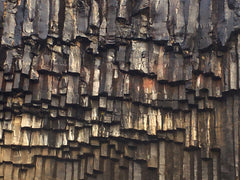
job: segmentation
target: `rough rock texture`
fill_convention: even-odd
[[[49,179],[68,180],[84,179],[89,180],[173,180],[221,180],[240,180],[240,174],[240,128],[240,4],[240,0],[0,0],[0,179],[45,180]]]

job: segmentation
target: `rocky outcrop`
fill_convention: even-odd
[[[239,179],[240,151],[239,147],[240,81],[240,34],[240,3],[236,0],[50,0],[0,0],[0,175],[1,179],[99,179],[106,180],[183,179],[187,180],[194,179]]]

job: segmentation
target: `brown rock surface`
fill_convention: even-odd
[[[236,0],[0,0],[0,179],[36,179],[52,179],[73,180],[78,179],[97,180],[172,180],[209,179],[218,180],[240,180],[240,174],[240,115],[240,6],[240,2]]]

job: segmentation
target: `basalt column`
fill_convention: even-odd
[[[0,0],[0,179],[11,180],[146,180],[240,180],[240,0]]]

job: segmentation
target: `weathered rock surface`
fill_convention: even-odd
[[[240,153],[239,139],[240,87],[240,2],[236,0],[0,0],[0,179],[64,179],[68,180],[83,179],[115,180],[172,179],[198,179],[231,180],[239,179]]]

